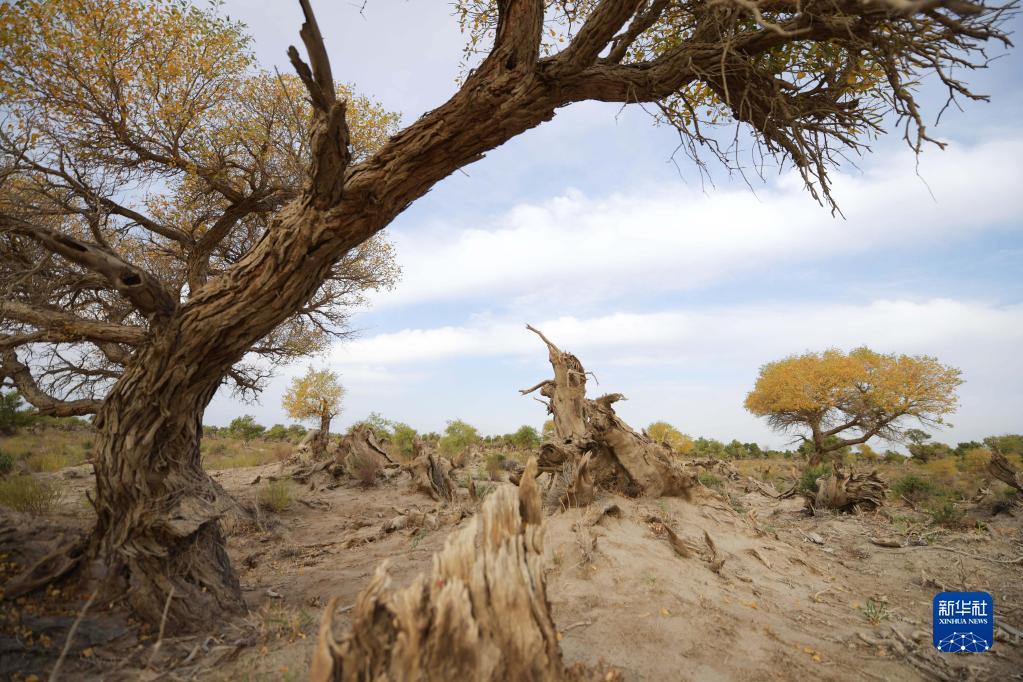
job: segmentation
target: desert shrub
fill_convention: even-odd
[[[964,472],[975,475],[984,473],[991,458],[991,452],[985,448],[979,447],[965,451],[959,461],[959,466]]]
[[[724,487],[724,481],[720,477],[708,472],[704,472],[699,475],[699,479],[700,483],[709,488],[720,490]]]
[[[300,442],[309,431],[303,426],[299,424],[290,424],[287,428],[287,436],[288,440],[294,443]]]
[[[272,448],[271,453],[273,459],[280,461],[285,460],[292,455],[293,449],[288,443],[278,443]]]
[[[379,460],[374,457],[365,457],[352,454],[349,460],[350,471],[351,475],[365,487],[369,487],[375,485],[382,470]]]
[[[935,492],[935,486],[930,482],[924,479],[914,475],[907,475],[897,480],[892,486],[892,492],[897,495],[914,502],[918,502],[931,495]]]
[[[499,480],[502,469],[503,458],[500,452],[491,452],[486,456],[485,463],[485,469],[490,480],[493,481]]]
[[[407,460],[412,458],[414,454],[414,444],[417,437],[417,433],[415,429],[404,423],[394,423],[391,441],[396,451],[396,454],[403,459]]]
[[[933,506],[928,510],[933,524],[954,529],[963,527],[964,513],[956,507],[954,503],[950,500],[946,500],[940,504]]]
[[[258,502],[261,507],[278,513],[283,512],[293,504],[292,485],[290,481],[282,480],[269,481],[258,491]]]
[[[6,452],[0,452],[0,476],[5,476],[13,470],[16,459],[15,459],[14,455]]]
[[[938,485],[961,493],[963,484],[955,459],[949,457],[945,458],[932,459],[920,465],[920,470],[923,471],[930,480]]]
[[[817,492],[817,479],[831,472],[831,466],[827,464],[822,464],[817,466],[807,466],[804,470],[799,481],[797,490],[808,492]]]
[[[72,466],[80,463],[77,458],[72,457],[62,450],[60,451],[48,451],[35,453],[26,458],[26,463],[30,470],[37,472],[56,472],[68,466]]]
[[[48,481],[29,475],[21,475],[0,480],[0,505],[4,506],[16,511],[38,514],[45,514],[54,510],[62,497],[63,489],[59,481]]]

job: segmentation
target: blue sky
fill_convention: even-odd
[[[752,184],[717,172],[712,185],[702,182],[690,163],[670,160],[677,138],[639,109],[585,102],[562,110],[553,121],[525,134],[444,181],[398,218],[385,234],[395,242],[404,277],[394,290],[374,297],[373,306],[354,317],[360,336],[311,362],[339,371],[348,392],[339,428],[374,411],[422,430],[442,430],[446,420],[458,417],[496,434],[544,422],[544,407],[516,392],[551,374],[542,344],[524,328],[531,322],[597,374],[591,393],[622,391],[621,416],[637,427],[662,418],[693,435],[780,445],[787,442],[741,408],[761,364],[794,352],[868,345],[878,351],[933,355],[964,370],[960,411],[938,438],[952,442],[1023,429],[1018,419],[1023,405],[1023,269],[1023,203],[1021,57],[1017,50],[970,79],[994,100],[947,112],[933,133],[950,144],[945,152],[929,147],[918,162],[896,134],[874,142],[874,152],[835,174],[835,189],[845,220],[818,206],[789,171]],[[354,2],[314,2],[336,76],[402,114],[406,123],[443,102],[456,88],[463,41],[447,3],[370,1],[361,16]],[[225,11],[248,24],[262,65],[287,70],[286,47],[297,40],[298,4],[227,1]],[[309,363],[283,370],[254,405],[238,405],[225,391],[211,404],[206,421],[223,424],[244,411],[267,424],[286,421],[279,399],[288,381]],[[938,88],[924,86],[933,115],[941,102]]]

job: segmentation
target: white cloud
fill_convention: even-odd
[[[876,156],[862,176],[835,175],[835,193],[848,220],[836,219],[814,203],[791,173],[755,194],[745,190],[698,192],[675,185],[594,198],[575,191],[539,204],[522,204],[487,224],[475,226],[415,225],[394,232],[405,275],[395,290],[377,297],[376,307],[497,295],[537,300],[568,297],[598,300],[613,295],[687,290],[726,280],[731,276],[806,263],[826,257],[910,243],[967,238],[980,231],[1007,225],[1023,212],[1023,166],[1017,161],[1023,154],[1023,137],[973,146],[952,145],[945,152],[929,152],[921,161],[922,179],[915,174],[914,157],[904,150]]]
[[[722,307],[695,311],[673,310],[645,314],[622,312],[591,318],[566,317],[534,321],[559,347],[577,353],[587,369],[595,371],[601,383],[591,391],[622,391],[631,399],[620,407],[624,418],[640,425],[663,417],[699,434],[780,444],[783,440],[742,410],[742,401],[762,364],[791,353],[833,347],[847,349],[864,344],[882,352],[929,354],[963,370],[966,383],[961,391],[962,406],[955,422],[960,428],[942,438],[964,440],[1012,428],[1022,399],[1023,362],[1017,350],[1023,345],[1023,306],[997,306],[980,302],[938,299],[922,301],[882,300],[863,305],[815,304]],[[515,390],[544,377],[546,357],[542,343],[517,320],[504,319],[463,326],[404,330],[361,339],[333,349],[330,362],[345,375],[358,375],[366,366],[407,377],[388,386],[387,397],[394,407],[429,404],[428,412],[452,416],[455,411],[486,429],[501,430],[521,422],[537,421],[536,406],[520,399]],[[476,387],[464,362],[483,358],[489,371],[485,388]],[[438,391],[442,375],[453,389]],[[410,379],[414,370],[422,381]]]

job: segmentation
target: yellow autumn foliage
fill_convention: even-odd
[[[325,369],[319,371],[310,366],[303,376],[295,377],[283,397],[282,406],[290,417],[300,420],[328,420],[340,413],[342,399],[344,391],[337,374]]]

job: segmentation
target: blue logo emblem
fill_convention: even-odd
[[[953,653],[980,653],[990,649],[993,641],[994,629],[994,615],[993,600],[990,594],[985,592],[941,592],[933,598],[933,644],[939,651]]]

